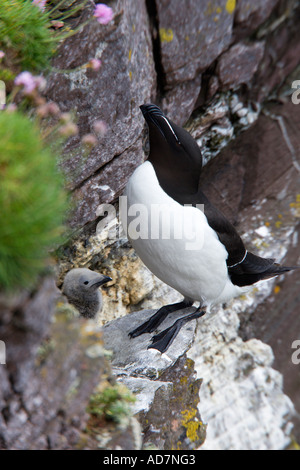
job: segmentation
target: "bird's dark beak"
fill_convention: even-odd
[[[141,111],[148,125],[154,124],[154,125],[160,132],[166,140],[173,139],[178,143],[180,143],[179,139],[173,128],[173,127],[168,118],[167,118],[159,107],[153,104],[145,104],[140,106]]]
[[[108,276],[100,276],[99,278],[94,281],[90,284],[90,287],[99,287],[108,282],[113,281],[111,280],[113,279]]]

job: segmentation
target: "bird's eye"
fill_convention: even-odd
[[[89,281],[84,281],[85,286],[86,285],[89,284]]]

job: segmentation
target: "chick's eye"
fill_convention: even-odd
[[[89,284],[89,281],[84,281],[85,286],[86,285]]]

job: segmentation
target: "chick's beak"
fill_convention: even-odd
[[[112,278],[108,276],[101,276],[98,278],[90,284],[90,287],[99,287],[108,282],[112,281]]]

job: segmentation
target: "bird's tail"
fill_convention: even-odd
[[[231,280],[235,285],[241,286],[251,285],[261,280],[265,280],[290,271],[300,268],[300,266],[281,266],[280,264],[276,263],[274,259],[260,257],[250,252],[248,252],[243,262],[229,269],[229,273]]]

